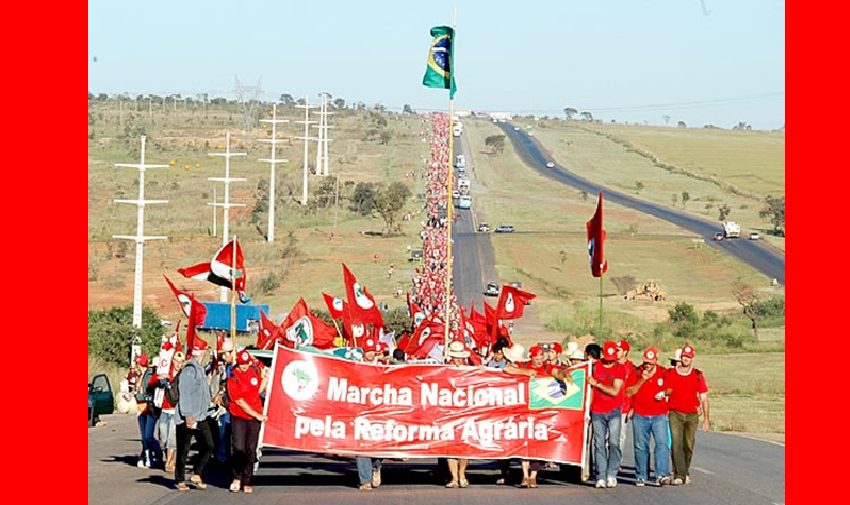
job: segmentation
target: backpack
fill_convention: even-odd
[[[179,382],[180,372],[175,376],[175,377],[173,382],[168,382],[165,386],[165,397],[171,406],[176,408],[178,406],[179,398]]]

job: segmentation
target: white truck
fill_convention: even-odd
[[[737,222],[733,221],[724,221],[723,224],[724,234],[725,238],[739,238],[740,234],[740,226]]]
[[[461,195],[470,195],[470,180],[465,178],[461,178],[458,182],[458,190]]]

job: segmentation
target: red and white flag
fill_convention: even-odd
[[[351,324],[373,324],[379,328],[384,325],[381,313],[373,296],[367,292],[365,288],[358,283],[356,278],[343,262],[345,288],[349,307],[349,315]]]
[[[520,319],[523,314],[525,305],[536,297],[536,295],[521,290],[515,287],[505,284],[502,288],[496,308],[495,315],[496,319],[503,320]]]
[[[282,323],[280,329],[284,338],[293,344],[292,347],[311,346],[321,349],[327,349],[335,347],[333,342],[338,334],[335,328],[314,316],[310,311],[304,299],[301,297]]]
[[[264,350],[272,349],[278,337],[279,327],[272,321],[268,318],[264,311],[260,310],[261,317],[257,339],[256,347],[259,349]]]
[[[595,277],[601,277],[607,270],[608,264],[604,257],[604,243],[606,236],[603,226],[603,193],[600,192],[595,213],[591,220],[587,222],[587,229],[588,251],[592,276]]]
[[[175,296],[177,300],[181,307],[182,312],[188,317],[190,314],[191,305],[190,296],[186,293],[177,289],[167,276],[163,275],[168,285]]]
[[[323,292],[322,294],[327,306],[332,319],[343,319],[343,306],[344,302],[342,299],[334,297]]]
[[[445,337],[445,326],[435,322],[430,319],[426,319],[421,323],[412,336],[406,349],[405,350],[407,355],[412,358],[418,358],[423,359],[428,357],[430,352],[438,345],[442,344]]]
[[[186,342],[187,352],[197,349],[205,349],[209,347],[208,344],[196,335],[196,326],[202,325],[207,314],[207,310],[205,306],[194,298],[194,295],[190,295],[190,308],[189,317],[187,325],[186,338]]]
[[[244,255],[236,238],[218,250],[209,263],[202,263],[190,267],[178,269],[179,273],[188,278],[208,281],[216,285],[225,287],[235,291],[239,294],[241,303],[246,303],[250,301],[245,294],[246,271],[244,264]]]

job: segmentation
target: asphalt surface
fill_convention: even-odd
[[[545,150],[534,137],[529,137],[525,130],[516,131],[511,123],[498,122],[497,126],[502,129],[522,160],[533,169],[558,181],[591,194],[597,194],[602,190],[606,201],[629,207],[665,220],[694,233],[705,240],[706,244],[733,256],[756,269],[771,279],[776,279],[779,284],[785,286],[785,260],[782,254],[762,241],[751,241],[745,238],[717,241],[713,241],[714,233],[722,230],[717,222],[702,219],[687,213],[641,200],[603,186],[576,175],[544,154]],[[556,163],[552,169],[545,166],[548,162]]]
[[[113,414],[102,416],[107,425],[88,429],[88,503],[108,505],[188,505],[192,504],[221,505],[249,501],[255,504],[339,504],[360,503],[420,505],[448,502],[474,505],[525,504],[602,503],[616,505],[650,504],[665,505],[694,504],[762,505],[785,504],[785,444],[753,440],[726,434],[699,432],[692,467],[693,484],[679,487],[635,487],[631,433],[627,437],[619,485],[612,489],[596,489],[590,484],[578,483],[556,469],[541,470],[539,489],[521,489],[516,486],[522,476],[517,461],[512,464],[509,486],[494,485],[499,472],[493,460],[473,461],[467,474],[472,486],[466,489],[444,489],[436,472],[436,460],[385,461],[382,473],[383,486],[371,492],[358,492],[354,460],[266,448],[254,480],[254,493],[250,496],[228,492],[231,475],[224,469],[215,469],[207,476],[208,490],[175,491],[172,476],[161,470],[139,469],[134,465],[141,446],[135,415]]]

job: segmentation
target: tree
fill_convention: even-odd
[[[404,104],[403,109],[403,113],[406,114],[414,114],[414,112],[409,104]]]
[[[332,101],[333,104],[336,109],[344,109],[346,104],[345,99],[341,98],[338,98]]]
[[[392,137],[392,133],[391,131],[387,129],[382,129],[379,135],[380,143],[382,145],[388,145]]]
[[[639,192],[644,189],[645,186],[644,185],[641,181],[636,181],[635,186],[636,193],[637,192]]]
[[[584,120],[591,121],[593,120],[593,116],[591,112],[587,111],[581,112],[581,116]]]
[[[279,101],[284,104],[285,107],[290,108],[295,104],[294,100],[292,95],[288,93],[284,93],[280,95]]]
[[[674,206],[678,203],[678,195],[675,193],[673,193],[671,199]]]
[[[494,135],[488,136],[485,140],[485,146],[489,147],[494,155],[496,153],[502,154],[504,150],[505,140],[505,135]]]
[[[665,125],[668,126],[669,126],[669,122],[671,118],[671,116],[664,114],[666,115],[662,115],[662,119],[665,121]]]
[[[560,262],[562,265],[564,264],[567,258],[567,254],[566,251],[562,250],[559,251],[559,256]]]
[[[733,127],[733,130],[751,130],[752,128],[747,122],[741,121],[737,124],[737,125]]]
[[[351,201],[351,205],[350,209],[358,212],[362,215],[371,215],[373,209],[375,196],[376,195],[375,184],[370,182],[361,182],[356,185]]]
[[[723,205],[718,208],[719,214],[719,218],[718,216],[719,221],[726,221],[726,220],[732,209],[726,204],[724,203]]]
[[[578,114],[578,112],[576,109],[568,107],[568,108],[563,109],[563,111],[565,115],[567,120],[571,120],[574,116]]]
[[[133,304],[121,307],[117,306],[102,310],[89,310],[88,315],[88,350],[90,354],[103,360],[121,366],[126,366],[129,358],[130,347],[137,335],[141,336],[142,351],[149,356],[156,355],[161,344],[161,336],[164,330],[161,322],[162,318],[157,312],[147,306],[142,307],[142,327],[140,331],[133,327]]]
[[[758,293],[753,287],[744,283],[739,279],[733,284],[732,293],[738,303],[742,306],[744,315],[751,320],[754,338],[756,342],[759,342],[758,329],[758,325],[761,315],[758,309],[760,300]]]
[[[785,195],[780,198],[768,195],[766,198],[766,206],[759,212],[760,218],[767,219],[773,224],[773,229],[772,233],[775,235],[785,237]]]
[[[685,206],[690,199],[690,196],[688,192],[687,191],[683,191],[685,192],[682,192],[682,198],[683,208],[685,208]]]
[[[379,188],[374,199],[374,209],[381,217],[385,222],[388,235],[392,233],[396,222],[407,201],[412,194],[408,186],[401,181],[395,181],[385,188]]]
[[[677,127],[680,128],[687,128],[685,121],[679,120],[678,123]]]

